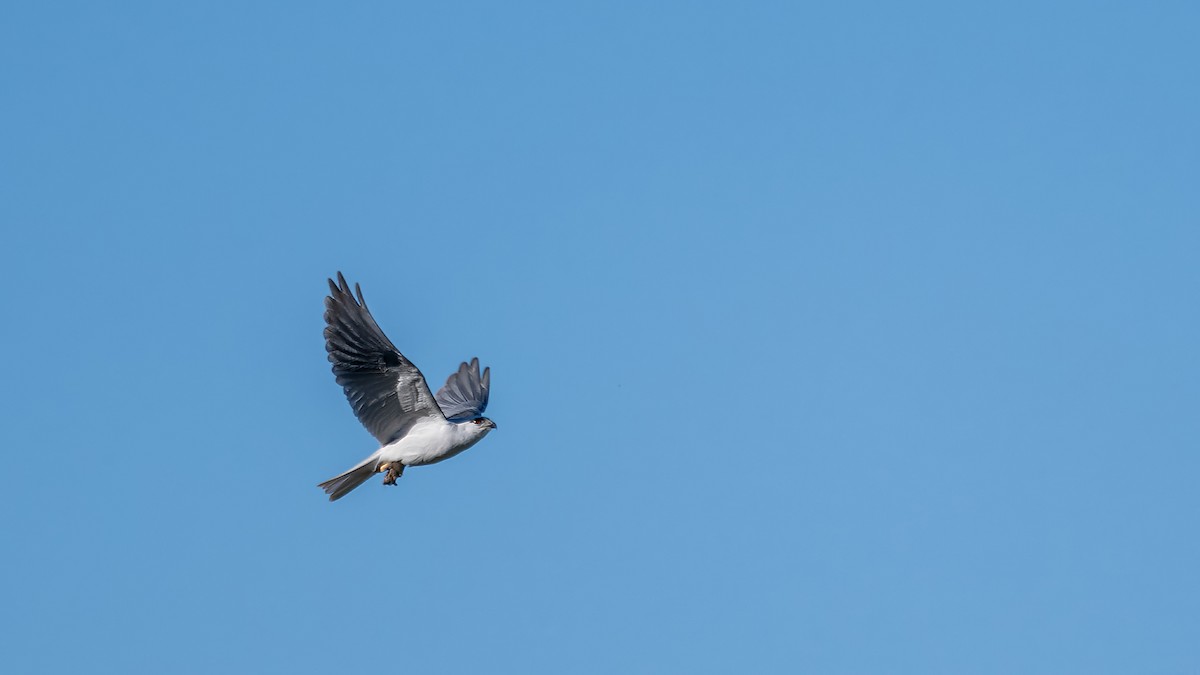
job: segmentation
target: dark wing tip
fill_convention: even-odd
[[[330,295],[327,302],[327,307],[330,301],[335,302],[344,302],[343,297],[348,298],[350,303],[355,304],[355,296],[357,296],[357,305],[366,308],[366,304],[359,284],[355,283],[353,294],[348,282],[341,271],[338,271],[336,275],[337,279],[336,283],[333,279],[328,279],[330,290]]]
[[[343,295],[349,295],[349,286],[342,272],[338,271],[336,274],[336,283],[333,278],[327,279],[330,289],[330,298],[339,298]]]

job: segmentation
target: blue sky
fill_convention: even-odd
[[[11,3],[0,11],[0,261],[6,274],[1,440],[7,481],[0,602],[0,651],[12,672],[786,673],[1175,673],[1200,671],[1198,341],[1199,11],[1194,3],[238,3],[147,3]],[[315,486],[374,450],[330,375],[321,337],[325,278],[340,270],[362,285],[381,326],[436,384],[472,355],[493,369],[492,436],[454,461],[408,472],[394,489],[372,482],[332,505]]]

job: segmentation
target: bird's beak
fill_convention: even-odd
[[[488,421],[489,427],[489,428],[494,429],[498,428],[497,427],[496,423],[490,420]]]

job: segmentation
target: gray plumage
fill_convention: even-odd
[[[335,501],[351,491],[372,477],[377,471],[377,462],[374,455],[354,468],[334,478],[317,485],[329,495],[329,501]]]
[[[328,354],[337,383],[341,385],[358,419],[383,446],[403,436],[421,418],[443,416],[420,370],[395,347],[379,327],[368,310],[359,286],[355,285],[356,299],[340,271],[337,284],[329,280],[331,292],[326,301],[324,337]]]
[[[436,401],[443,414],[452,422],[469,420],[482,414],[488,403],[490,379],[490,368],[484,368],[481,377],[478,358],[472,358],[470,364],[463,362],[457,371],[448,378],[445,384],[436,394]]]

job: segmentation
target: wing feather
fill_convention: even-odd
[[[445,416],[451,421],[462,421],[472,419],[481,415],[487,407],[490,387],[490,368],[485,368],[481,376],[478,358],[473,358],[470,363],[463,362],[457,371],[449,376],[445,385],[436,393],[436,401]]]
[[[338,384],[342,386],[349,403],[362,424],[382,444],[387,444],[403,436],[420,419],[430,417],[445,418],[419,369],[400,352],[381,330],[368,309],[358,283],[353,295],[342,273],[338,271],[337,283],[329,279],[330,295],[325,298],[325,329],[326,351]]]

